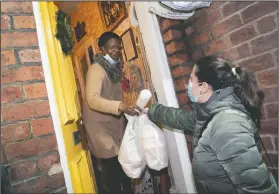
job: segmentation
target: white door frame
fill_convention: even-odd
[[[47,49],[46,38],[45,33],[43,28],[43,24],[41,15],[40,6],[39,2],[32,1],[33,9],[33,11],[36,24],[36,28],[38,39],[42,63],[45,78],[46,90],[47,88],[48,97],[52,119],[54,127],[54,129],[57,141],[58,150],[60,157],[60,162],[63,170],[65,182],[68,194],[69,193],[73,193],[73,187],[70,173],[69,168],[68,161],[66,153],[66,149],[64,141],[60,119],[57,105],[53,81],[50,66],[50,62]]]
[[[151,78],[157,94],[158,102],[164,105],[172,107],[179,107],[175,91],[174,86],[169,67],[165,49],[163,42],[161,33],[157,18],[149,2],[134,2],[138,21],[140,30],[142,37],[151,74]],[[174,180],[175,185],[176,193],[196,193],[196,190],[192,173],[192,169],[187,146],[186,139],[183,133],[175,132],[164,126],[165,137],[167,138],[168,146],[168,151],[170,162],[171,169]]]

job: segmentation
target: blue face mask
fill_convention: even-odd
[[[117,61],[116,61],[113,59],[107,54],[103,57],[115,68],[116,68],[116,66],[120,60],[120,59]]]
[[[193,85],[191,81],[189,81],[188,88],[188,95],[191,101],[196,103],[197,101],[198,103],[198,99],[199,97],[194,96],[192,93],[192,89]]]

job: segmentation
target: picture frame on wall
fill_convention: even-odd
[[[107,29],[105,30],[109,31],[112,31],[123,21],[127,18],[127,10],[124,1],[99,1],[98,4],[102,18],[103,21]]]
[[[135,42],[133,32],[131,28],[130,28],[124,32],[121,36],[123,47],[124,54],[126,61],[130,61],[136,59],[138,56]]]
[[[80,22],[78,22],[77,25],[76,24],[74,31],[75,29],[75,36],[78,43],[86,34],[86,30],[85,29],[86,25],[84,21]]]
[[[95,61],[94,58],[94,53],[92,45],[87,48],[88,52],[88,54],[91,66]]]

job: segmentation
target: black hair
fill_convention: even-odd
[[[264,97],[264,93],[258,87],[256,79],[253,73],[244,68],[239,67],[235,67],[234,72],[233,71],[231,62],[225,59],[220,58],[213,56],[208,56],[202,58],[198,60],[196,64],[197,68],[196,75],[200,82],[205,82],[211,85],[214,91],[220,89],[232,86],[234,87],[234,91],[236,95],[241,101],[257,125],[259,125],[260,113],[260,109],[263,102]]]
[[[116,33],[110,32],[105,32],[99,37],[98,42],[98,46],[100,49],[106,44],[109,39],[113,38],[117,39],[121,41],[120,35],[119,37]]]

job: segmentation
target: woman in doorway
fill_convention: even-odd
[[[273,177],[263,161],[259,149],[259,132],[260,110],[264,97],[263,92],[259,90],[254,75],[241,67],[231,68],[230,61],[210,56],[212,57],[205,57],[197,61],[193,68],[188,85],[188,96],[192,102],[193,111],[188,111],[164,106],[159,104],[151,105],[148,111],[148,115],[150,119],[174,128],[183,130],[187,133],[193,135],[193,159],[192,164],[196,187],[199,193],[270,193],[278,193],[276,184]]]
[[[99,161],[101,165],[102,176],[98,178],[98,168],[96,168],[97,164],[94,165],[97,178],[97,183],[99,187],[99,192],[112,193],[131,193],[131,180],[126,175],[122,169],[120,164],[117,158],[125,127],[123,112],[133,116],[138,114],[134,107],[136,106],[128,106],[122,102],[122,79],[121,75],[122,71],[121,56],[121,38],[116,34],[112,32],[105,32],[99,37],[98,46],[104,54],[99,54],[94,57],[96,62],[89,68],[86,78],[86,99],[83,108],[83,119],[86,130],[89,147],[92,154],[94,156],[93,161]],[[104,176],[103,183],[98,184],[99,179]]]

